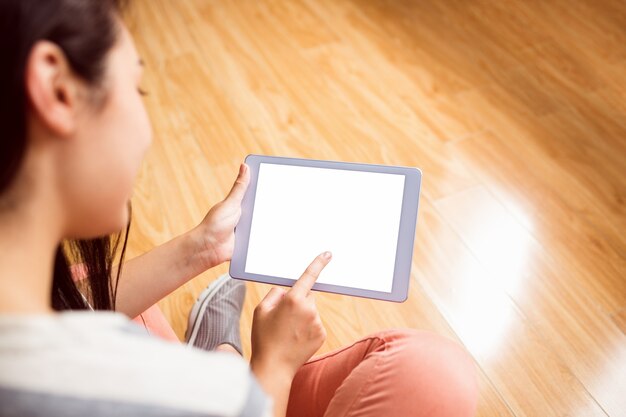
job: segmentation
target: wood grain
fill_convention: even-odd
[[[409,300],[401,304],[315,293],[328,337],[319,354],[337,348],[375,331],[395,327],[430,329],[460,342],[471,352],[480,371],[480,416],[626,416],[626,168],[626,3],[618,0],[529,2],[484,0],[425,2],[414,0],[280,1],[136,0],[126,19],[147,69],[142,87],[150,92],[145,101],[153,123],[155,142],[143,165],[133,199],[134,213],[129,252],[133,256],[193,227],[212,205],[224,198],[245,155],[252,153],[421,167],[424,175]],[[196,297],[208,283],[229,269],[226,263],[204,273],[159,303],[180,338],[185,332],[188,313]],[[245,357],[251,356],[249,336],[254,307],[271,287],[249,282],[241,324]]]

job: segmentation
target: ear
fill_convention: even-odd
[[[79,81],[72,71],[64,53],[56,44],[48,41],[39,41],[32,48],[28,57],[25,70],[25,85],[27,96],[35,114],[47,128],[60,136],[69,136],[75,131],[77,123],[77,112],[79,85]]]

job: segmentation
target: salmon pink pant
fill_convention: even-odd
[[[394,329],[373,333],[347,346],[323,355],[314,357],[302,366],[293,380],[288,404],[287,417],[426,417],[468,417],[474,415],[478,396],[474,362],[464,349],[454,342],[430,332],[407,329]],[[174,341],[179,340],[156,304],[134,321],[145,325],[152,334]]]
[[[302,366],[293,380],[288,404],[287,417],[407,417],[411,416],[466,417],[475,415],[478,395],[475,366],[471,358],[462,347],[447,339],[429,332],[406,329],[395,329],[378,332],[365,337],[346,347],[313,358]]]

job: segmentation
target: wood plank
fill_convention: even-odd
[[[422,167],[424,180],[410,299],[401,305],[316,293],[329,336],[321,352],[337,348],[373,331],[396,326],[431,329],[461,342],[471,351],[480,369],[480,415],[608,415],[614,417],[626,414],[622,392],[626,392],[625,312],[626,296],[626,140],[626,3],[620,0],[531,2],[501,2],[486,0],[432,2],[368,0],[333,1],[325,0],[210,2],[199,0],[140,0],[132,3],[128,21],[147,69],[142,87],[151,93],[144,99],[155,131],[155,142],[142,167],[133,199],[134,216],[128,255],[132,257],[194,226],[229,190],[239,163],[248,152]],[[223,264],[190,281],[160,303],[179,337],[184,335],[189,310],[202,288],[229,268]],[[252,309],[269,287],[250,283],[241,325],[247,358]]]
[[[625,308],[621,310],[621,311],[614,314],[612,318],[616,325],[622,332],[622,333],[626,335],[626,306]]]
[[[610,221],[602,220],[599,214],[592,214],[589,205],[584,209],[572,205],[572,194],[580,196],[580,188],[568,181],[568,175],[537,155],[518,148],[510,149],[505,140],[501,140],[493,134],[486,134],[454,145],[458,153],[465,155],[464,162],[473,173],[480,178],[490,191],[521,223],[527,227],[532,235],[567,272],[562,279],[569,287],[572,280],[593,302],[609,313],[621,308],[626,302],[626,284],[620,272],[626,268],[626,261],[623,256],[623,245],[613,239],[615,231]],[[579,253],[586,253],[591,256],[580,257]]]
[[[435,203],[437,210],[463,240],[491,277],[491,286],[503,289],[527,318],[545,344],[544,348],[550,350],[582,385],[609,415],[619,415],[626,407],[626,399],[621,394],[626,386],[626,339],[607,314],[598,309],[579,284],[586,281],[568,279],[572,274],[563,265],[554,262],[526,229],[483,187],[478,187],[455,196],[440,200]]]

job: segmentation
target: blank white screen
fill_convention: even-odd
[[[282,165],[260,163],[259,173],[246,262],[245,272],[284,278],[297,279],[317,255],[326,250],[332,251],[333,258],[320,275],[317,282],[391,293],[404,185],[404,175]]]

